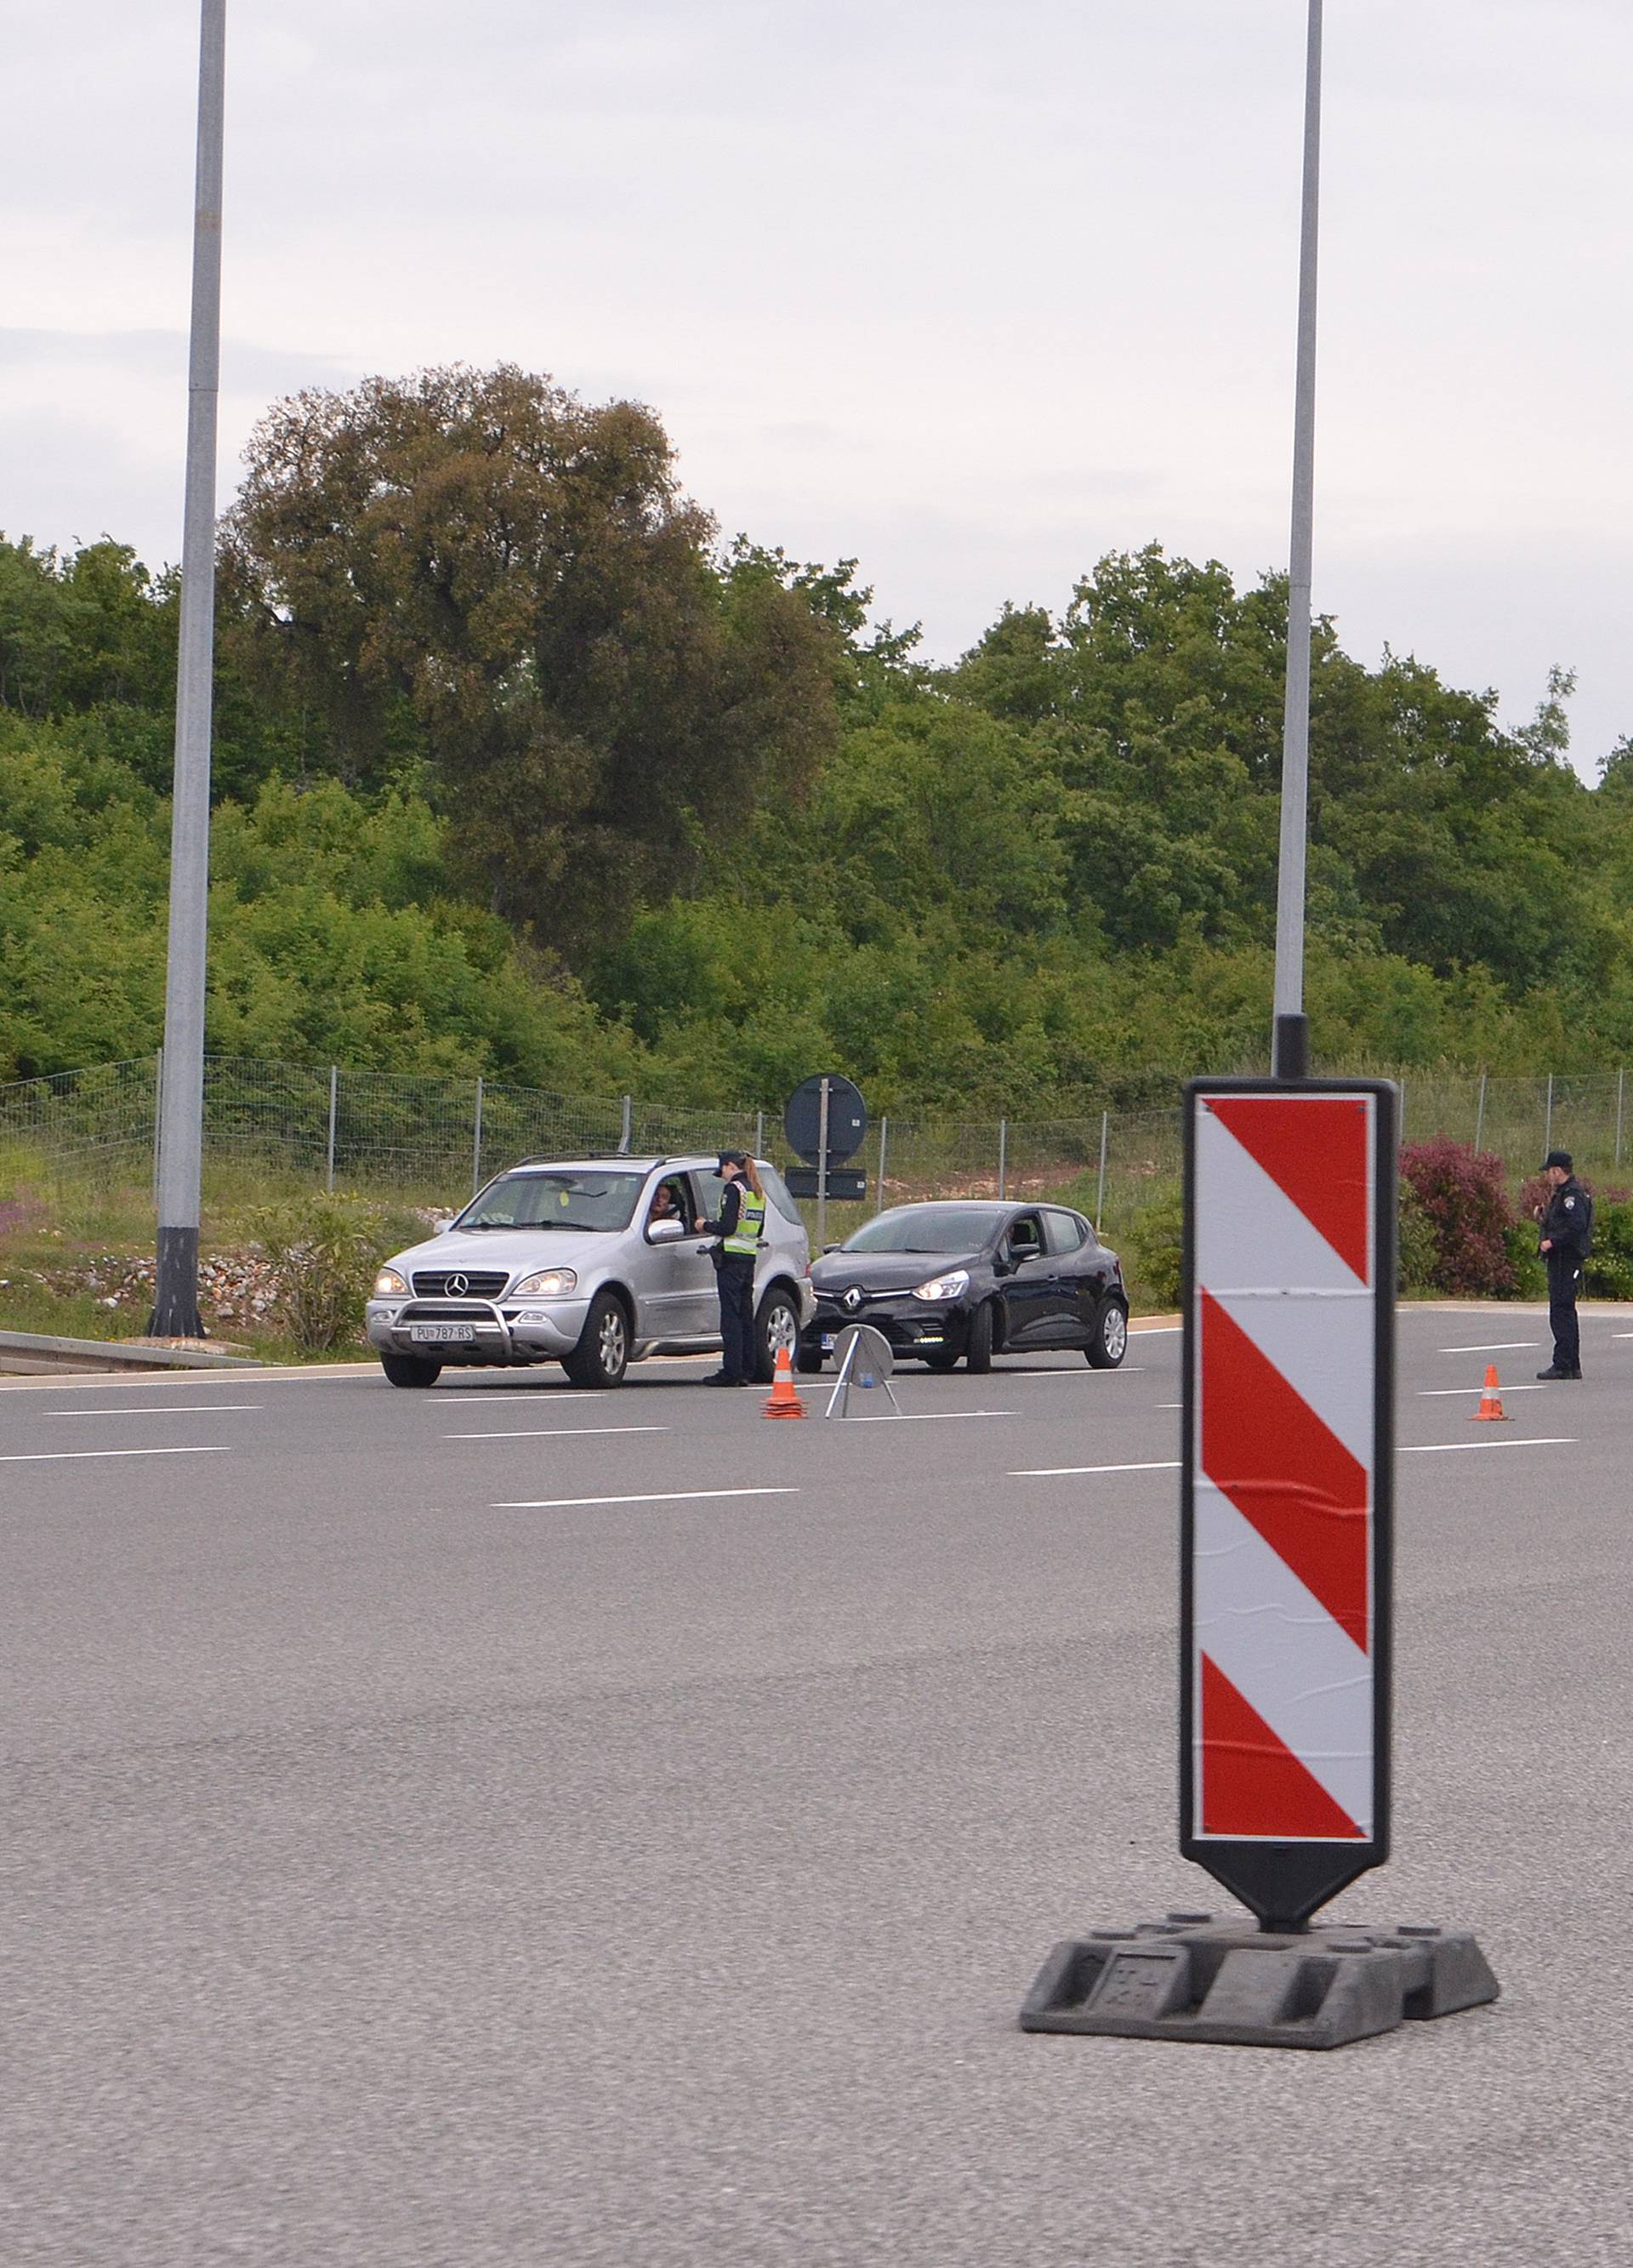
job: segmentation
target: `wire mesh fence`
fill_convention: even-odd
[[[453,1205],[493,1173],[523,1157],[707,1152],[723,1145],[754,1148],[783,1167],[794,1161],[783,1139],[780,1110],[688,1108],[630,1096],[581,1096],[455,1076],[409,1075],[215,1057],[205,1064],[204,1155],[208,1167],[262,1167],[324,1186],[392,1189]],[[828,1209],[831,1236],[883,1206],[934,1196],[1055,1197],[1078,1205],[1111,1232],[1124,1234],[1146,1205],[1174,1196],[1181,1163],[1178,1075],[1167,1082],[1170,1108],[1107,1108],[1077,1118],[1049,1121],[879,1118],[852,1163],[869,1175],[865,1200]],[[1570,1149],[1580,1168],[1611,1189],[1633,1174],[1633,1131],[1625,1071],[1503,1077],[1461,1071],[1408,1072],[1402,1079],[1405,1138],[1445,1136],[1497,1154],[1514,1182],[1534,1171],[1548,1147]],[[162,1063],[151,1057],[0,1086],[0,1147],[26,1156],[31,1171],[70,1178],[117,1171],[129,1180],[151,1169]],[[1142,1095],[1165,1091],[1152,1074]]]

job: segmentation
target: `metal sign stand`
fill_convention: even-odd
[[[896,1416],[901,1414],[889,1381],[894,1359],[888,1341],[873,1327],[858,1324],[847,1326],[842,1333],[842,1350],[837,1378],[824,1415],[828,1418],[848,1416],[849,1395],[853,1387],[862,1391],[882,1388]]]

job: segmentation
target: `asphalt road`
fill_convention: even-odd
[[[18,2268],[548,2266],[552,2268],[1067,2268],[1067,2264],[1610,2264],[1629,2257],[1627,1903],[1633,1332],[1625,1309],[1585,1321],[1585,1383],[1534,1389],[1541,1319],[1510,1309],[1407,1314],[1401,1344],[1395,1860],[1338,1903],[1335,1918],[1473,1926],[1504,1985],[1497,2006],[1327,2056],[1021,2036],[1019,2002],[1056,1937],[1224,1900],[1177,1856],[1173,1828],[1177,1335],[1143,1335],[1114,1375],[1061,1358],[897,1383],[907,1422],[765,1424],[759,1395],[698,1391],[699,1365],[651,1366],[615,1395],[577,1394],[555,1373],[395,1393],[374,1374],[224,1373],[32,1384],[0,1392],[5,1955],[0,1976],[0,2258]],[[1502,1366],[1512,1425],[1469,1425],[1486,1360]]]

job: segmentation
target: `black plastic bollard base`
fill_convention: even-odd
[[[1309,2049],[1333,2048],[1390,2031],[1404,2021],[1440,2017],[1494,2000],[1501,1989],[1471,1934],[1413,1925],[1394,1929],[1330,1926],[1292,1935],[1260,1931],[1251,1921],[1219,1922],[1199,1913],[1173,1913],[1165,1920],[1056,1944],[1040,1970],[1019,2015],[1023,2030]]]

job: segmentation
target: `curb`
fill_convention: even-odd
[[[245,1369],[261,1366],[253,1359],[183,1348],[127,1342],[107,1342],[0,1330],[0,1372],[50,1373],[68,1370]]]

